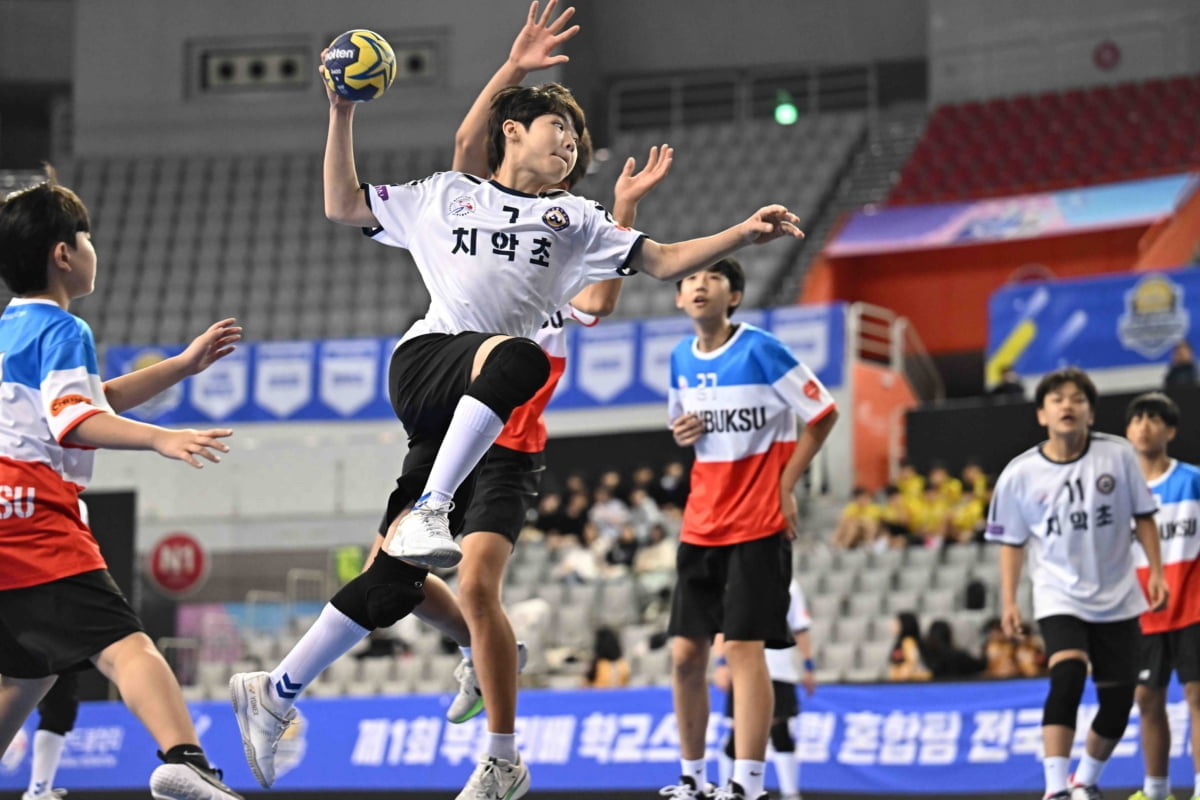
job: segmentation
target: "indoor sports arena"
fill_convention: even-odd
[[[1197,800],[1200,778],[1200,340],[1200,5],[1190,0],[837,0],[460,0],[443,4],[395,0],[0,0],[0,518],[0,798],[71,800],[284,798],[695,798],[699,800],[884,798]]]

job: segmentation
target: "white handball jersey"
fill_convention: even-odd
[[[797,663],[799,656],[794,646],[784,649],[766,649],[765,653],[768,671],[772,680],[795,684],[799,683],[800,679]],[[803,591],[798,582],[793,580],[790,585],[790,603],[788,611],[788,627],[793,634],[808,630],[811,624],[811,620]]]
[[[1019,546],[1029,545],[1028,557],[1033,585],[1034,616],[1039,619],[1054,615],[1068,615],[1092,622],[1116,621],[1139,616],[1148,606],[1137,580],[1129,541],[1134,517],[1153,514],[1157,504],[1140,470],[1134,450],[1126,439],[1093,432],[1084,453],[1072,462],[1058,463],[1047,459],[1040,444],[1012,460],[998,478],[991,502],[986,537],[990,541]]]
[[[533,338],[546,319],[589,284],[632,274],[629,264],[645,236],[617,225],[603,207],[592,201],[560,191],[531,196],[464,173],[446,172],[401,185],[364,185],[366,199],[381,227],[364,231],[377,242],[410,250],[432,299],[427,313],[408,330],[403,339],[427,333],[491,332]]]

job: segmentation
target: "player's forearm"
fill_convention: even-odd
[[[153,450],[158,437],[169,432],[161,427],[123,418],[115,414],[103,412],[91,416],[79,423],[64,439],[66,443],[88,447],[107,449],[130,450]]]
[[[638,204],[640,199],[634,199],[614,194],[613,217],[617,224],[623,227],[633,228],[636,220]]]
[[[105,382],[104,387],[107,401],[114,411],[118,414],[141,405],[188,376],[179,357],[171,357],[145,368],[118,377]]]
[[[615,309],[624,281],[621,277],[590,285],[575,296],[571,301],[571,305],[580,311],[593,316],[602,317],[610,315]]]
[[[331,106],[329,124],[323,166],[323,190],[325,216],[332,221],[362,227],[369,227],[377,223],[363,199],[354,159],[352,130],[353,106],[343,107]]]
[[[747,245],[738,225],[713,235],[674,243],[664,244],[646,239],[630,266],[662,281],[678,281],[730,255]]]
[[[812,659],[813,655],[811,637],[808,630],[795,632],[794,636],[797,649],[803,660],[808,661]]]
[[[1152,574],[1162,575],[1163,567],[1158,529],[1153,516],[1144,516],[1136,518],[1135,527],[1135,534],[1145,553]]]
[[[488,126],[492,99],[497,93],[506,88],[519,85],[528,76],[526,71],[510,61],[506,61],[495,73],[476,98],[456,133],[453,166],[454,170],[485,177],[490,173],[488,162]]]
[[[796,447],[786,463],[780,477],[781,488],[787,491],[792,491],[802,475],[808,468],[831,431],[838,418],[838,412],[836,407],[816,422],[804,427],[798,439]]]
[[[1000,555],[1000,583],[1002,606],[1017,605],[1017,589],[1024,558],[1024,552],[1022,548],[1011,545],[1003,544]]]

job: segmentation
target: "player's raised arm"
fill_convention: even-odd
[[[120,413],[140,405],[185,378],[203,371],[216,361],[232,353],[241,337],[242,329],[234,318],[229,318],[214,324],[194,340],[182,353],[149,366],[104,382],[106,399],[115,412]]]
[[[630,228],[634,227],[639,202],[669,173],[673,158],[673,148],[664,143],[661,147],[651,147],[645,166],[635,174],[636,159],[629,157],[614,187],[613,218],[619,226]],[[570,302],[574,307],[591,315],[602,317],[611,314],[615,309],[624,280],[616,278],[593,284],[582,291]]]
[[[478,95],[456,132],[453,165],[454,170],[485,177],[491,173],[488,157],[488,124],[492,99],[502,89],[518,85],[532,72],[567,62],[569,56],[552,53],[555,49],[578,33],[579,26],[564,27],[576,11],[573,7],[566,8],[558,17],[551,20],[559,0],[550,0],[539,15],[539,0],[534,0],[530,6],[525,24],[514,41],[508,57]]]
[[[352,129],[355,104],[331,91],[326,83],[326,90],[330,105],[330,114],[323,168],[323,191],[325,216],[333,222],[365,228],[378,226],[378,221],[364,199],[354,159]],[[324,72],[324,50],[319,70]]]
[[[668,244],[660,243],[647,239],[631,262],[632,268],[664,281],[676,281],[704,268],[748,245],[763,244],[784,236],[800,238],[804,235],[797,226],[800,219],[781,204],[762,207],[745,221],[714,235]]]

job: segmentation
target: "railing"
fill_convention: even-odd
[[[884,308],[857,301],[849,306],[847,313],[847,332],[850,358],[883,365],[901,374],[909,384],[920,402],[927,403],[944,399],[944,385],[936,366],[908,319]]]
[[[751,119],[771,118],[778,103],[786,97],[802,115],[825,111],[866,110],[872,114],[878,105],[877,71],[874,64],[840,66],[800,66],[748,71],[716,71],[622,79],[614,82],[609,91],[609,138],[622,131],[649,128],[677,129],[696,123],[739,122]]]

